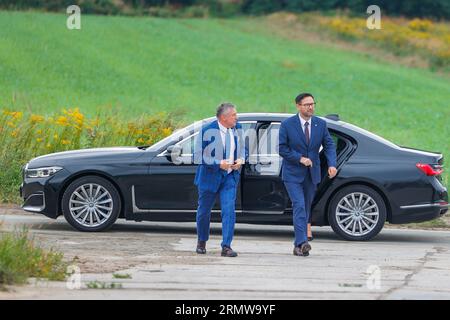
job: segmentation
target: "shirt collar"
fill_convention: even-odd
[[[218,121],[219,128],[222,132],[227,133],[228,131],[226,130],[229,130],[225,127]]]
[[[305,123],[308,122],[309,124],[309,128],[311,125],[312,118],[309,119],[309,121],[304,120],[300,115],[300,114],[299,112],[298,116],[300,120],[302,128],[304,128]]]

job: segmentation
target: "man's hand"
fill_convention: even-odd
[[[311,166],[312,168],[312,162],[309,158],[303,157],[301,157],[300,162],[302,164],[305,166],[308,166],[306,167]]]
[[[336,176],[337,170],[335,167],[329,167],[328,170],[328,174],[330,179],[334,178]]]
[[[229,168],[231,168],[232,164],[230,164],[228,160],[221,160],[220,164],[220,168],[223,170],[228,171]]]
[[[239,170],[241,167],[243,163],[244,165],[244,160],[242,159],[237,159],[233,165],[231,165],[231,169],[235,170]]]

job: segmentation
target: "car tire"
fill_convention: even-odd
[[[118,217],[121,210],[121,201],[119,193],[112,183],[102,177],[90,175],[82,177],[74,181],[68,186],[63,195],[61,205],[64,217],[71,226],[80,231],[89,232],[96,232],[108,230],[114,224]]]
[[[330,225],[335,233],[346,240],[355,241],[365,241],[374,238],[382,229],[385,223],[387,214],[386,205],[383,199],[377,191],[365,185],[351,185],[341,189],[335,194],[331,200],[328,211],[328,217]]]

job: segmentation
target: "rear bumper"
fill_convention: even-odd
[[[415,190],[413,189],[406,189],[407,193],[403,199],[407,198],[407,201],[397,204],[392,208],[394,211],[390,223],[396,224],[413,223],[428,221],[438,218],[447,212],[449,208],[448,192],[447,189],[440,180],[433,176],[434,177],[423,177],[418,183],[414,185]],[[395,203],[395,201],[391,201],[391,203]]]
[[[419,222],[429,221],[430,220],[435,219],[443,215],[447,212],[449,208],[449,204],[445,201],[440,201],[440,202],[420,204],[416,205],[405,206],[401,206],[397,215],[393,216],[391,223],[396,224]]]

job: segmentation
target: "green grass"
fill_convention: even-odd
[[[113,283],[115,282],[109,283],[96,281],[92,281],[86,284],[86,285],[88,289],[121,289],[123,288],[122,284],[118,283]]]
[[[131,274],[124,274],[114,273],[113,276],[114,279],[132,279],[132,278]]]
[[[51,280],[64,280],[66,276],[66,264],[63,260],[63,254],[53,250],[46,250],[35,244],[34,240],[28,237],[28,232],[25,228],[24,230],[18,231],[11,233],[0,233],[0,288],[5,285],[18,284],[22,284],[26,282],[29,277],[43,278]]]
[[[314,44],[286,39],[269,34],[257,19],[240,18],[227,20],[213,19],[166,19],[135,17],[82,16],[82,30],[66,30],[66,16],[61,14],[39,13],[0,12],[0,107],[45,114],[66,107],[78,106],[83,113],[92,114],[100,107],[114,107],[125,119],[144,113],[150,114],[160,111],[185,110],[187,122],[213,115],[217,103],[227,100],[236,103],[240,112],[294,112],[293,98],[301,91],[311,91],[318,99],[317,114],[339,113],[342,119],[365,128],[401,145],[442,152],[450,158],[450,81],[448,76],[440,75],[424,69],[414,69],[388,62],[381,62],[368,54],[333,48],[323,44]]]

